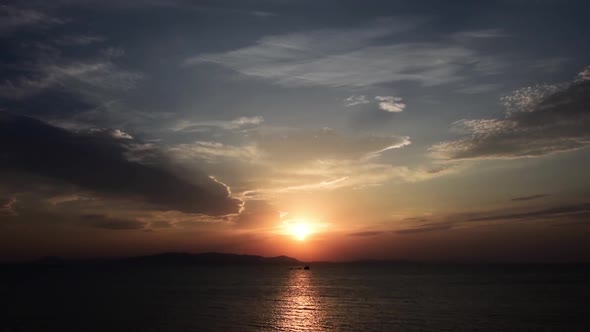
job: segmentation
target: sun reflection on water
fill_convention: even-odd
[[[276,325],[280,331],[315,331],[328,329],[326,313],[325,308],[323,308],[320,295],[313,283],[313,272],[310,270],[292,270],[282,291],[275,307],[276,311],[275,317],[276,321]]]

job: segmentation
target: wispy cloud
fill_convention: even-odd
[[[358,184],[356,180],[352,182],[343,181],[364,165],[376,160],[390,150],[402,148],[411,144],[409,137],[399,136],[367,136],[343,135],[329,128],[318,130],[300,130],[285,128],[274,128],[270,127],[256,130],[240,136],[241,144],[225,143],[221,141],[207,141],[203,140],[167,146],[166,151],[175,160],[186,164],[211,166],[216,165],[225,165],[221,168],[210,169],[217,174],[225,169],[238,168],[240,173],[249,172],[250,177],[259,179],[260,184],[275,183],[269,188],[264,191],[275,191],[289,187],[287,191],[301,190],[312,188],[334,188],[343,184],[350,186]],[[265,174],[263,178],[259,178],[261,174]],[[354,164],[359,166],[347,167]],[[336,179],[341,181],[332,182]]]
[[[464,41],[486,39],[507,37],[510,36],[501,29],[495,28],[490,29],[462,31],[455,33],[451,36],[452,38],[460,41]]]
[[[325,189],[334,189],[342,187],[349,177],[343,177],[332,180],[323,181],[316,183],[312,183],[290,186],[281,188],[276,191],[280,193],[285,192],[297,192],[301,191],[306,192]]]
[[[107,40],[105,37],[97,35],[88,35],[81,34],[77,35],[67,35],[59,38],[55,40],[55,44],[66,46],[83,46],[103,42]]]
[[[45,89],[52,88],[63,90],[80,95],[84,97],[95,99],[94,97],[102,93],[110,91],[123,91],[131,89],[135,87],[137,81],[143,77],[141,74],[124,70],[115,65],[112,61],[105,59],[101,60],[85,62],[55,63],[39,63],[34,73],[30,76],[24,76],[14,79],[7,80],[0,85],[0,97],[11,99],[22,99],[38,93]]]
[[[459,93],[466,94],[476,94],[485,93],[497,90],[501,88],[502,86],[501,84],[493,83],[475,83],[477,84],[472,84],[456,89],[455,91]]]
[[[274,160],[291,164],[299,164],[310,161],[335,159],[340,160],[367,160],[380,155],[387,151],[411,145],[409,136],[344,135],[337,131],[330,128],[324,128],[320,130],[308,130],[282,131],[277,133],[263,134],[256,137],[257,146]]]
[[[36,26],[48,26],[57,24],[61,24],[65,21],[59,18],[51,16],[41,11],[27,8],[23,8],[2,4],[0,7],[0,33],[8,33],[21,28]]]
[[[409,225],[394,231],[399,234],[408,234],[437,231],[444,231],[454,229],[470,227],[477,227],[494,223],[537,222],[543,222],[555,226],[569,227],[579,225],[590,225],[589,219],[590,215],[590,203],[586,202],[574,204],[559,204],[548,207],[543,207],[535,206],[526,208],[510,209],[500,209],[485,211],[477,211],[462,213],[456,213],[428,218],[406,219],[413,222],[418,221],[419,223],[415,225]],[[524,197],[524,200],[536,198],[529,197]]]
[[[581,203],[579,204],[559,205],[547,208],[536,209],[524,211],[519,211],[506,213],[498,212],[484,213],[476,214],[464,220],[468,222],[503,221],[507,221],[517,220],[521,221],[532,220],[536,220],[575,219],[582,218],[587,220],[590,215],[590,203]]]
[[[528,201],[543,198],[544,198],[550,195],[547,194],[537,194],[535,195],[523,196],[512,198],[511,201]]]
[[[274,176],[283,179],[272,187],[267,187],[251,191],[257,195],[272,194],[288,192],[307,192],[336,190],[345,188],[352,189],[364,189],[387,184],[393,182],[415,182],[427,180],[457,171],[456,167],[437,168],[429,167],[418,167],[412,168],[405,166],[393,166],[389,164],[383,164],[364,161],[340,160],[320,160],[297,167],[284,167]]]
[[[400,234],[410,234],[430,232],[441,231],[445,231],[451,229],[454,225],[451,223],[447,223],[443,222],[441,223],[434,223],[422,224],[414,227],[396,230],[395,233]]]
[[[264,37],[253,45],[227,52],[200,54],[186,60],[186,65],[196,65],[211,63],[227,67],[243,74],[272,80],[282,85],[295,86],[364,87],[382,83],[406,81],[417,82],[425,86],[444,84],[462,79],[461,71],[476,61],[476,52],[461,45],[430,43],[410,43],[404,42],[383,44],[379,39],[388,36],[392,36],[416,27],[423,21],[409,21],[390,19],[363,28],[320,30]]]
[[[347,235],[351,236],[360,237],[371,237],[380,235],[384,233],[383,231],[361,231],[359,232],[350,233]]]
[[[262,116],[258,116],[248,117],[245,116],[234,119],[225,121],[221,120],[209,121],[198,121],[182,120],[176,123],[171,129],[172,131],[179,132],[196,132],[205,130],[212,127],[219,128],[227,130],[231,130],[240,129],[246,127],[254,127],[260,125],[264,123],[264,119]]]
[[[351,95],[344,100],[345,102],[345,106],[350,107],[365,104],[371,103],[371,101],[364,95]]]
[[[389,150],[402,148],[403,147],[410,145],[411,143],[410,137],[406,136],[401,138],[403,139],[399,142],[385,147],[376,151],[373,151],[368,153],[361,159],[366,160],[367,160],[375,158],[380,156],[385,152]]]
[[[230,145],[218,142],[208,141],[195,141],[197,142],[180,144],[172,146],[168,150],[177,160],[184,161],[192,161],[199,160],[210,163],[217,163],[230,161],[253,162],[259,162],[264,155],[264,152],[259,150],[257,146],[252,144],[239,146]]]

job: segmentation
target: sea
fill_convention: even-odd
[[[227,266],[207,267],[185,266],[104,266],[99,264],[79,266],[0,266],[0,331],[269,331],[590,331],[590,270],[588,266],[564,265],[476,265],[428,264],[311,264],[309,270],[283,266]]]

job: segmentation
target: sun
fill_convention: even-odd
[[[325,223],[320,222],[320,220],[315,218],[303,217],[295,217],[287,218],[285,213],[282,219],[282,225],[280,228],[279,233],[283,235],[291,236],[295,240],[300,241],[304,241],[308,240],[317,233],[322,231],[326,227]]]
[[[293,236],[298,240],[300,241],[304,241],[311,232],[309,225],[308,225],[304,223],[298,223],[293,225],[292,224],[290,231]]]

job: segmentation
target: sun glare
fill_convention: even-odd
[[[304,223],[298,223],[293,225],[292,224],[291,231],[292,235],[298,240],[301,241],[305,240],[310,233],[310,229],[308,225]]]

